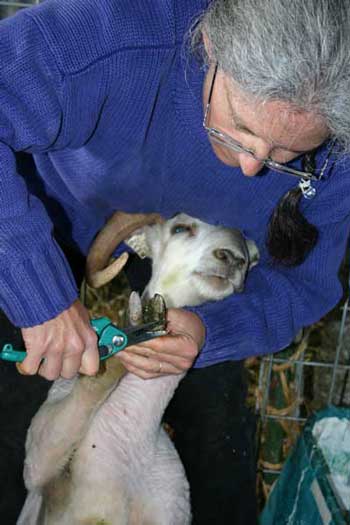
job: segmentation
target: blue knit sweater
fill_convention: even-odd
[[[269,218],[280,197],[297,182],[291,177],[264,170],[259,177],[245,178],[240,170],[223,165],[214,155],[202,126],[203,113],[201,96],[203,73],[184,45],[184,38],[191,24],[207,4],[207,0],[47,0],[41,6],[26,10],[0,23],[0,306],[17,326],[32,326],[55,316],[76,300],[77,291],[69,268],[52,235],[52,222],[59,230],[61,236],[73,242],[85,253],[93,236],[115,209],[133,212],[158,212],[167,217],[182,211],[210,223],[239,228],[260,247],[261,261],[248,277],[245,292],[217,303],[210,303],[194,309],[202,319],[207,329],[206,344],[195,366],[201,367],[221,361],[279,350],[289,344],[298,329],[317,320],[337,303],[343,293],[336,274],[345,249],[350,223],[350,173],[346,159],[330,165],[322,181],[316,183],[317,195],[312,201],[303,200],[303,210],[308,220],[318,227],[320,234],[317,246],[303,265],[290,269],[273,264],[266,253],[265,240]],[[16,174],[15,151],[27,151],[34,155],[39,174],[35,177]],[[316,161],[321,163],[325,153],[321,150]]]

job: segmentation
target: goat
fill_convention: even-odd
[[[17,525],[185,525],[191,522],[189,488],[181,462],[171,441],[161,425],[162,415],[183,375],[170,375],[151,380],[143,380],[132,374],[124,374],[125,370],[116,356],[105,361],[105,368],[95,377],[79,376],[73,380],[58,379],[53,385],[46,400],[33,419],[27,435],[24,477],[29,492]],[[158,292],[165,297],[168,307],[180,307],[223,298],[232,293],[242,291],[247,272],[258,262],[258,252],[254,242],[244,238],[239,231],[222,227],[208,225],[183,213],[161,224],[157,216],[131,218],[128,214],[117,214],[98,237],[88,257],[87,278],[94,286],[100,286],[118,273],[128,257],[124,254],[111,266],[105,267],[110,256],[123,237],[137,251],[152,258],[152,275],[144,294],[149,297]],[[105,251],[101,256],[101,243]]]

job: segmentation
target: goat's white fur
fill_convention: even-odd
[[[81,377],[71,380],[58,379],[53,385],[46,400],[32,421],[27,438],[24,478],[29,493],[17,525],[185,525],[190,522],[189,488],[182,465],[175,449],[161,425],[162,415],[182,376],[170,375],[147,381],[128,373],[116,388],[121,373],[119,360],[111,357],[107,362],[106,373],[95,378]],[[254,243],[246,240],[237,231],[209,225],[182,214],[162,224],[148,227],[137,233],[146,239],[146,251],[153,261],[152,277],[146,289],[146,294],[160,293],[165,296],[168,306],[179,307],[222,298],[242,288],[247,270],[257,262],[258,253]]]
[[[257,248],[253,241],[245,239],[238,230],[210,225],[184,214],[180,214],[162,224],[144,227],[141,231],[135,233],[127,242],[138,253],[142,256],[149,256],[152,260],[152,275],[144,293],[151,297],[156,293],[162,294],[168,305],[185,306],[194,306],[207,301],[220,300],[233,293],[242,291],[246,274],[248,270],[257,264],[259,256]],[[217,257],[218,251],[225,251],[226,257],[233,258],[229,261]]]

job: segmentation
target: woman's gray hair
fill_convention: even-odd
[[[222,70],[226,72],[245,91],[263,101],[274,100],[284,100],[303,110],[312,111],[324,119],[331,133],[340,143],[346,151],[350,151],[350,0],[215,0],[193,30],[192,43],[196,44],[204,31],[209,39],[211,59],[217,62]]]

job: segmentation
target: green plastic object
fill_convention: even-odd
[[[111,322],[109,318],[106,317],[102,317],[97,319],[92,319],[91,324],[98,336],[98,344],[100,356],[101,361],[106,359],[110,357],[116,353],[124,349],[128,344],[128,339],[127,334],[120,330]]]
[[[318,412],[307,421],[303,431],[287,460],[278,479],[273,487],[259,520],[259,525],[350,525],[350,409],[344,408],[329,407]]]
[[[12,344],[5,344],[2,349],[1,354],[1,359],[8,361],[15,362],[21,362],[25,359],[26,355],[26,352],[17,350],[14,349]]]

